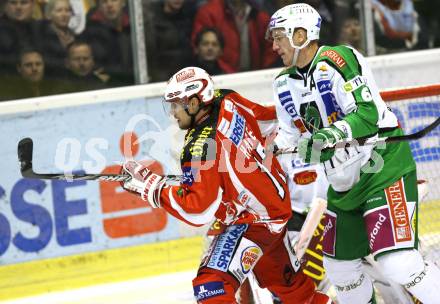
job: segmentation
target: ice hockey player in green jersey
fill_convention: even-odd
[[[389,110],[381,98],[371,71],[362,55],[353,48],[346,46],[318,46],[321,17],[315,9],[306,4],[298,3],[281,8],[271,18],[266,37],[272,41],[273,49],[281,58],[286,68],[274,80],[274,94],[280,129],[275,142],[279,148],[298,147],[300,157],[308,163],[323,163],[330,186],[328,192],[328,209],[326,213],[323,246],[325,270],[335,288],[340,303],[375,303],[372,281],[362,270],[361,259],[369,254],[373,255],[385,277],[401,285],[425,304],[438,303],[440,296],[440,271],[435,264],[425,261],[418,250],[417,227],[417,186],[416,167],[407,141],[383,146],[355,146],[339,149],[326,149],[343,140],[403,135],[396,116]]]

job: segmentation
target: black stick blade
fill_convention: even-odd
[[[20,164],[21,169],[21,174],[25,177],[31,173],[32,173],[32,162],[33,146],[33,142],[31,138],[25,138],[21,140],[20,141],[18,145],[18,157]]]

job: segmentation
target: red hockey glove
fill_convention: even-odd
[[[128,191],[133,192],[140,194],[142,200],[146,201],[154,208],[160,207],[160,193],[167,180],[163,178],[164,177],[154,173],[145,166],[135,161],[127,161],[122,168],[123,172],[131,176],[131,178],[123,182],[122,185],[123,188]]]

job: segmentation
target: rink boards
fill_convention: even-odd
[[[109,250],[46,260],[39,260],[21,264],[7,265],[0,267],[0,300],[8,299],[44,293],[51,291],[64,290],[97,284],[127,280],[186,270],[192,270],[197,268],[200,258],[203,242],[201,236],[145,245]]]

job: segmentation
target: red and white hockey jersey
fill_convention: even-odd
[[[282,231],[291,214],[290,196],[285,175],[275,157],[266,157],[264,149],[264,133],[271,131],[269,122],[273,121],[272,127],[276,127],[275,121],[276,115],[274,107],[265,107],[254,103],[244,98],[235,92],[227,90],[216,90],[213,112],[200,124],[187,132],[181,155],[181,167],[184,178],[178,186],[169,185],[162,190],[160,197],[162,207],[174,216],[190,224],[197,226],[210,223],[215,217],[225,224],[253,223],[264,225],[274,234]]]

